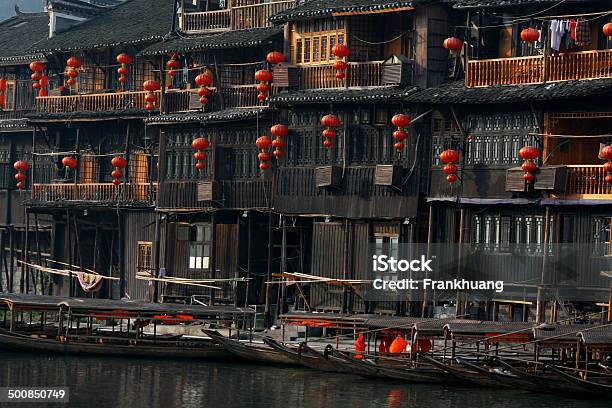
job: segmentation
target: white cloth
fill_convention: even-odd
[[[558,52],[561,46],[563,36],[568,29],[570,25],[560,20],[552,20],[550,24],[550,40],[552,49]]]

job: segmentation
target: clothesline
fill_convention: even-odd
[[[501,28],[518,23],[532,21],[532,20],[547,21],[558,19],[577,17],[585,17],[596,16],[590,19],[586,19],[583,21],[592,21],[605,16],[612,14],[612,10],[607,10],[607,11],[587,13],[581,13],[551,16],[532,18],[526,18],[520,17],[514,20],[508,21],[502,24],[494,25],[483,26],[479,26],[473,23],[469,26],[461,25],[454,26],[457,28],[473,28],[478,29],[497,28]]]

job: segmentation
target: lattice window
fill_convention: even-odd
[[[5,101],[5,105],[3,109],[5,111],[11,111],[15,110],[16,106],[16,97],[17,87],[15,81],[6,81]]]
[[[191,226],[190,231],[189,256],[189,269],[196,270],[208,270],[210,261],[211,251],[211,228],[210,224],[199,224]]]
[[[137,246],[136,273],[137,276],[151,276],[153,273],[152,266],[152,259],[153,247],[152,242],[146,242],[138,241]]]
[[[542,254],[544,247],[544,217],[540,215],[515,215],[493,214],[475,214],[472,218],[472,244],[474,249],[484,251],[524,253],[529,253]],[[551,218],[550,230],[554,231],[555,226],[554,218]],[[549,243],[553,241],[552,231],[549,237]]]
[[[345,21],[342,17],[337,19],[320,19],[299,21],[293,24],[293,31],[291,48],[293,53],[293,60],[298,64],[318,64],[331,63],[335,58],[331,52],[333,46],[337,43],[344,43],[346,39]]]
[[[593,238],[594,248],[593,253],[597,256],[612,256],[612,230],[611,226],[612,222],[612,218],[608,217],[596,217],[592,219]]]

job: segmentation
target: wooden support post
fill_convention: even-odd
[[[153,277],[159,277],[158,272],[160,268],[160,260],[161,238],[161,227],[160,216],[157,212],[155,215],[155,231],[154,235],[155,243],[154,251],[153,268]],[[159,302],[159,281],[153,281],[153,297],[152,301],[156,303]]]
[[[433,223],[434,219],[434,207],[433,203],[430,203],[429,212],[428,226],[427,249],[427,258],[431,260],[431,254],[433,241],[434,237]],[[423,288],[423,299],[422,304],[421,317],[428,317],[428,311],[429,295],[427,289]],[[428,270],[425,273],[425,278],[429,278]]]
[[[119,210],[117,214],[118,220],[118,251],[119,255],[118,259],[119,265],[119,279],[120,289],[120,298],[124,298],[126,294],[126,273],[125,260],[124,229],[124,218],[122,213]]]
[[[65,236],[65,246],[68,250],[68,257],[69,277],[69,297],[74,297],[74,282],[72,269],[73,255],[71,234],[70,213],[68,209],[66,211]]]
[[[14,291],[15,268],[14,261],[14,230],[13,226],[9,226],[9,254],[10,274],[8,287],[9,293],[13,293]]]
[[[273,240],[272,227],[272,212],[269,212],[268,217],[268,237],[267,270],[266,281],[270,282],[272,278],[272,249],[273,245],[272,238]],[[266,283],[265,288],[265,298],[264,319],[265,327],[268,328],[271,326],[271,284]]]
[[[248,307],[249,305],[250,277],[251,279],[251,254],[252,248],[251,239],[252,223],[251,218],[252,220],[252,215],[248,213],[247,237],[247,279],[245,293],[245,298],[244,307]]]
[[[537,289],[536,319],[536,323],[543,323],[545,320],[546,312],[545,308],[546,302],[546,297],[545,295],[546,287],[549,283],[548,274],[548,258],[550,234],[551,208],[547,205],[545,211],[544,239],[541,274],[541,282]]]
[[[217,266],[217,233],[216,229],[217,225],[217,215],[215,210],[211,214],[211,255],[210,264],[211,278],[214,279],[216,278]],[[210,293],[210,305],[214,305],[215,299],[215,293],[213,288],[209,289]]]
[[[6,275],[7,277],[6,281],[4,285],[2,284],[3,278],[2,279],[3,266],[4,252],[4,230],[0,228],[0,292],[4,292],[4,286],[8,286],[8,274]]]
[[[285,216],[281,214],[280,217],[281,221],[282,233],[281,248],[281,252],[280,273],[283,274],[287,272],[287,247],[286,224],[286,220]],[[287,285],[282,283],[280,289],[281,293],[279,305],[277,309],[277,316],[279,316],[285,312],[287,291]]]
[[[42,266],[42,259],[40,246],[39,227],[38,214],[34,212],[35,232],[35,239],[36,251],[37,263]],[[41,294],[44,295],[45,291],[44,279],[46,278],[39,270],[36,274],[40,282]]]
[[[458,248],[457,271],[457,279],[461,279],[463,272],[463,262],[462,258],[463,254],[463,250],[462,246],[465,239],[465,234],[464,234],[466,219],[466,214],[467,210],[461,207],[460,212]],[[464,303],[464,299],[467,295],[463,292],[457,289],[456,308],[456,317],[459,318],[459,317],[464,318],[465,310],[463,310]]]

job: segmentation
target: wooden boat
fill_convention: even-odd
[[[271,364],[288,364],[295,365],[295,360],[263,343],[249,342],[251,343],[245,343],[227,338],[220,334],[219,331],[202,329],[202,331],[214,341],[224,347],[227,351],[236,356],[250,361]]]
[[[435,367],[446,372],[459,380],[481,386],[492,387],[498,387],[511,388],[511,384],[502,384],[497,380],[492,379],[480,372],[448,364],[431,357],[425,354],[419,356]]]
[[[391,379],[415,383],[442,383],[447,384],[460,382],[440,369],[419,367],[415,368],[405,366],[401,366],[393,362],[389,361],[389,365],[377,363],[370,359],[358,359],[334,349],[332,353],[337,359],[341,360],[353,370],[356,374],[380,378]]]
[[[544,389],[530,380],[516,375],[509,371],[503,371],[495,370],[474,364],[462,358],[457,358],[456,361],[463,366],[473,371],[481,373],[484,376],[496,382],[503,387],[510,387],[530,391],[539,392],[546,391],[549,389]]]
[[[184,358],[195,359],[230,359],[233,355],[222,347],[207,339],[183,338],[167,340],[159,337],[154,340],[150,339],[132,339],[121,336],[97,336],[93,337],[75,336],[63,341],[53,338],[7,331],[0,328],[0,348],[18,351],[60,354],[98,355],[111,356]]]
[[[572,375],[554,366],[548,366],[548,368],[557,374],[568,382],[577,386],[584,390],[584,394],[608,398],[612,396],[612,380],[609,375],[605,378],[610,382],[606,383],[582,379]]]
[[[306,367],[328,372],[347,373],[347,369],[339,365],[334,362],[322,357],[318,354],[313,354],[308,351],[312,348],[305,348],[302,342],[298,347],[291,347],[270,337],[264,337],[263,341],[271,347],[291,359],[295,363]]]

